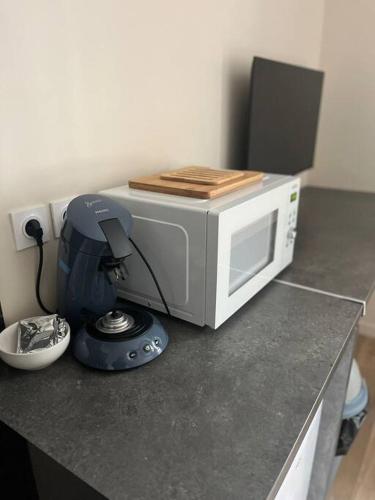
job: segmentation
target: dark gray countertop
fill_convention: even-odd
[[[368,300],[373,289],[375,274],[375,194],[306,187],[302,190],[298,224],[298,237],[296,243],[294,260],[291,266],[278,277],[281,279],[339,294],[353,297],[362,300]]]
[[[1,363],[0,370],[1,391],[0,406],[0,419],[67,469],[108,498],[115,499],[257,499],[265,499],[270,492],[302,430],[306,428],[309,416],[318,403],[320,394],[361,312],[360,305],[271,283],[217,331],[202,329],[181,321],[163,319],[172,339],[167,350],[160,358],[137,370],[113,374],[89,370],[78,364],[67,354],[48,369],[38,372],[17,371]]]

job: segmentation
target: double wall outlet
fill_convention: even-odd
[[[70,202],[75,196],[70,196],[70,197],[50,202],[50,211],[48,206],[42,205],[10,212],[10,218],[13,231],[16,248],[18,250],[22,250],[36,245],[36,241],[26,233],[25,227],[28,222],[33,219],[38,220],[42,227],[43,231],[43,241],[46,242],[51,238],[51,231],[50,214],[52,217],[54,234],[56,238],[60,238],[60,234],[64,221],[67,208]]]
[[[31,237],[27,235],[25,228],[26,225],[30,220],[35,219],[39,221],[43,229],[43,241],[45,242],[49,240],[51,231],[50,224],[50,220],[48,207],[44,206],[36,206],[31,208],[10,212],[10,217],[12,225],[16,248],[18,250],[22,250],[29,247],[36,246],[36,241]]]

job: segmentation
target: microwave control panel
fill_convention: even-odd
[[[297,222],[299,199],[300,194],[299,187],[299,183],[293,183],[291,187],[288,202],[287,217],[286,234],[285,243],[285,247],[293,253],[294,244],[297,234]]]

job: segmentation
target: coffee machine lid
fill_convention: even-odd
[[[132,218],[130,213],[124,206],[108,197],[96,194],[86,194],[77,197],[70,202],[67,209],[66,224],[71,226],[80,233],[82,237],[104,243],[108,241],[100,223],[107,220],[116,219],[118,220],[127,236],[130,236],[132,227]]]

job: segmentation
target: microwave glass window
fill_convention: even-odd
[[[229,280],[229,295],[231,295],[274,260],[274,255],[278,214],[278,209],[247,226],[233,233],[231,239],[230,269]]]

